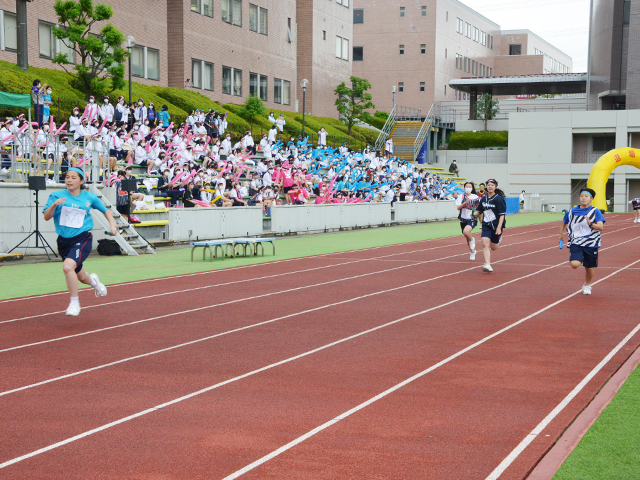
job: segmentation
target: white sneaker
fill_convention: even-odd
[[[476,239],[472,238],[469,243],[469,247],[472,252],[475,251],[475,240]]]
[[[8,169],[4,168],[2,168],[0,172],[2,174],[7,174],[9,173]]]
[[[490,264],[485,264],[482,266],[482,270],[485,272],[493,272],[493,270]]]
[[[470,260],[473,261],[474,261],[476,257],[476,253],[477,253],[474,249],[470,254]]]
[[[107,296],[107,288],[101,283],[99,281],[98,275],[94,273],[93,273],[89,276],[96,282],[96,286],[92,288],[94,288],[96,297],[105,296]]]
[[[591,290],[591,286],[589,285],[583,285],[583,287],[582,291],[584,295],[591,295],[592,291]]]
[[[70,303],[66,311],[66,315],[69,316],[78,316],[81,310],[80,304],[78,303]]]

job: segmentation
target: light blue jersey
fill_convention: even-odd
[[[52,193],[49,197],[42,213],[47,209],[57,200],[64,197],[67,201],[61,205],[56,206],[53,216],[56,231],[59,236],[66,238],[72,238],[84,232],[91,231],[95,225],[89,212],[93,208],[105,213],[107,209],[95,194],[83,190],[75,197],[66,189]]]

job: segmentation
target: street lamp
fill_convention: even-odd
[[[302,127],[302,134],[303,140],[305,137],[305,110],[306,104],[305,106],[306,98],[306,89],[310,82],[306,79],[302,79],[301,85],[303,89],[303,106]]]
[[[393,87],[392,85],[393,101],[393,108],[395,108],[395,96],[397,87],[394,85]]]
[[[129,104],[131,104],[132,100],[132,62],[131,58],[132,54],[132,49],[135,45],[135,38],[131,35],[126,36],[126,45],[129,51],[128,70],[129,68]]]

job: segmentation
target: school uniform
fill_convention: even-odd
[[[588,217],[591,223],[607,222],[600,210],[594,207],[582,208],[578,206],[569,210],[565,215],[563,220],[566,225],[568,234],[568,245],[570,249],[570,261],[580,261],[585,268],[594,268],[598,266],[598,250],[601,246],[601,235],[600,231],[592,228],[588,223],[585,217]]]
[[[506,203],[505,199],[496,193],[491,197],[485,196],[481,198],[477,207],[477,211],[483,213],[482,233],[480,237],[489,238],[492,243],[497,244],[500,242],[501,236],[496,234],[496,230],[498,226],[500,217],[505,216],[502,226],[502,231],[506,226]]]
[[[43,214],[57,199],[66,198],[66,203],[56,206],[53,215],[56,233],[58,234],[57,244],[59,253],[63,260],[71,257],[77,264],[75,272],[79,273],[83,267],[83,263],[89,255],[92,249],[92,236],[91,231],[95,225],[89,211],[93,208],[104,214],[107,210],[96,195],[82,189],[78,195],[74,196],[65,189],[52,193],[49,197],[45,206],[42,210]]]

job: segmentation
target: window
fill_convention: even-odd
[[[475,42],[479,42],[479,30],[477,27],[473,27],[473,39]]]
[[[481,45],[486,46],[487,42],[487,36],[486,32],[481,31],[481,39],[480,41]]]
[[[472,37],[471,32],[471,28],[472,28],[470,24],[465,22],[465,36],[469,38],[471,38]]]
[[[349,0],[336,0],[336,3],[340,5],[342,5],[348,8],[349,6]]]
[[[483,77],[485,76],[485,66],[484,64],[480,64],[480,76]]]
[[[201,88],[201,89],[213,91],[213,63],[205,62],[200,60],[192,59],[192,84],[194,88]]]
[[[52,34],[51,29],[52,25],[44,22],[39,22],[38,26],[39,28],[39,49],[40,57],[48,58],[52,59],[55,57],[54,44],[54,38]]]
[[[473,75],[477,75],[477,65],[478,65],[476,61],[472,61],[472,73]]]
[[[237,96],[242,96],[242,71],[234,68],[228,67],[223,66],[222,87],[223,90],[222,93]]]
[[[456,28],[456,32],[460,34],[463,34],[464,32],[464,23],[462,19],[458,18],[457,19]]]
[[[521,44],[512,44],[510,45],[509,46],[509,55],[521,55]]]
[[[191,0],[191,9],[192,11],[206,16],[213,17],[213,0]]]
[[[12,13],[0,10],[0,15],[2,15],[2,24],[1,26],[3,35],[0,36],[0,48],[3,50],[13,51],[17,50],[17,28],[16,15]]]
[[[420,82],[419,87],[420,92],[424,92],[425,90],[425,82]]]
[[[290,81],[274,78],[274,103],[288,105],[290,105]]]
[[[488,67],[487,68],[487,76],[490,77],[492,76],[492,68]]]
[[[267,9],[250,4],[250,30],[262,34],[267,35]]]
[[[242,26],[242,5],[241,0],[221,0],[222,10],[222,20],[227,23],[230,23],[237,26]]]
[[[399,48],[399,53],[400,55],[404,55],[405,51],[405,47],[404,45],[400,45]]]
[[[420,52],[421,54],[425,54],[426,52],[426,44],[421,44],[420,48]]]
[[[400,17],[405,17],[405,7],[400,7]]]
[[[623,19],[624,25],[629,25],[630,21],[630,1],[625,1],[624,4],[624,12]]]
[[[352,60],[355,61],[363,61],[363,47],[355,47],[354,45],[353,50],[353,55]]]
[[[288,43],[292,43],[292,36],[291,23],[291,19],[292,18],[288,17],[287,28],[287,41]]]
[[[362,24],[364,23],[363,19],[364,11],[363,9],[354,9],[353,12],[353,23],[356,24]]]
[[[425,6],[421,6],[421,16],[426,16],[427,14],[427,7]]]
[[[449,57],[448,56],[448,49],[445,48],[445,58]]]
[[[448,95],[447,94],[447,87],[448,86],[444,85],[444,96]]]
[[[469,73],[470,69],[470,60],[468,57],[464,57],[464,71],[468,73]]]
[[[463,58],[461,54],[456,54],[456,68],[462,70],[462,58]]]
[[[323,40],[326,40],[326,31],[323,30]]]
[[[598,136],[600,137],[594,136],[593,138],[592,151],[609,151],[615,149],[615,136],[611,135],[612,136]]]
[[[338,36],[336,36],[336,58],[340,58],[344,60],[349,60],[349,40]]]
[[[489,35],[488,36],[488,45],[489,49],[493,49],[493,36]]]
[[[398,92],[403,92],[404,90],[404,82],[399,82],[398,85]]]
[[[138,77],[155,80],[159,80],[159,51],[142,46],[137,45],[132,48],[131,53],[132,75]]]
[[[448,10],[446,13],[446,22],[448,22]]]
[[[268,83],[267,76],[254,73],[250,73],[250,94],[256,96],[260,98],[264,101],[267,101],[267,91]]]

